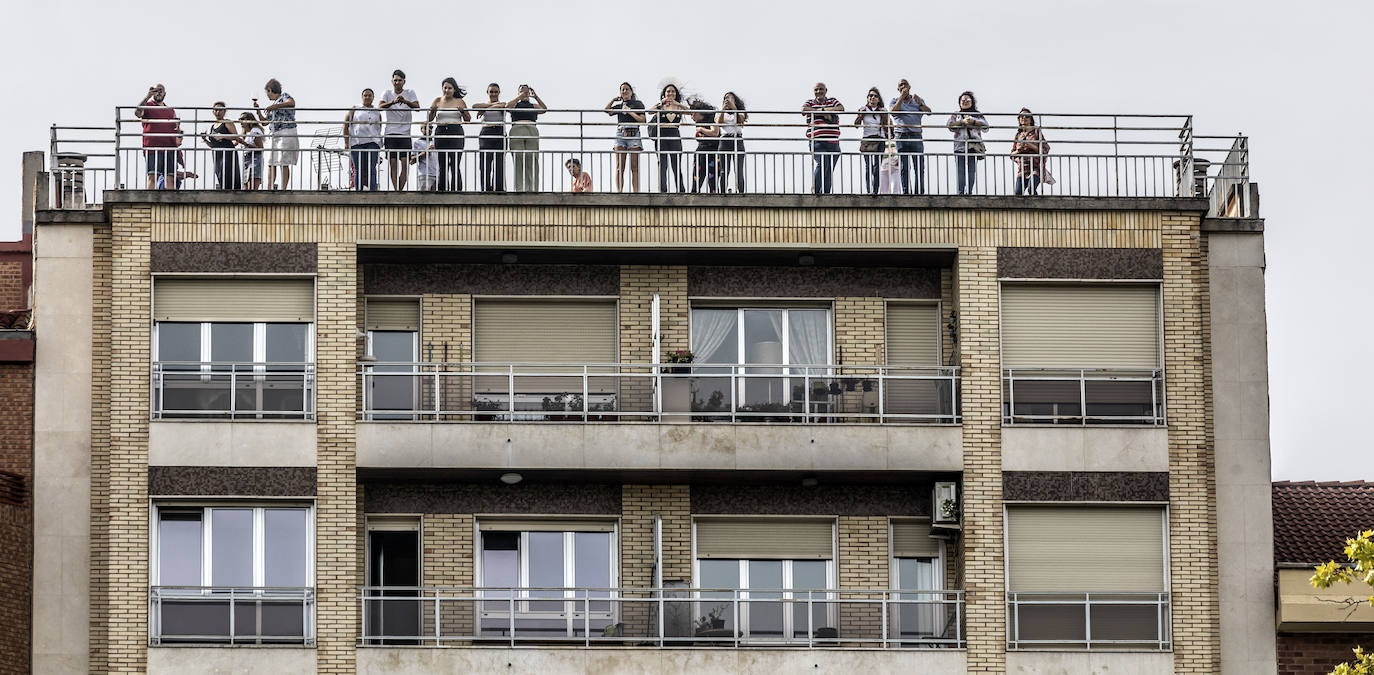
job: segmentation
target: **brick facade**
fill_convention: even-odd
[[[1278,675],[1328,675],[1337,664],[1349,662],[1353,659],[1352,650],[1362,645],[1367,651],[1374,645],[1374,635],[1367,634],[1291,633],[1279,633],[1277,637]]]
[[[33,516],[31,494],[33,480],[33,402],[34,367],[32,363],[2,363],[0,367],[0,470],[9,489],[0,492],[0,674],[29,673],[33,569]]]
[[[1211,573],[1216,535],[1207,354],[1206,260],[1196,215],[1142,212],[995,212],[922,209],[890,211],[870,220],[865,212],[838,210],[694,210],[689,214],[662,212],[652,224],[613,209],[587,209],[578,226],[538,227],[568,216],[561,209],[280,207],[267,218],[259,206],[112,206],[113,232],[97,230],[93,373],[91,670],[136,673],[146,669],[148,556],[147,477],[150,241],[308,241],[317,244],[317,624],[319,673],[353,673],[360,614],[356,594],[366,568],[362,489],[354,457],[357,391],[356,360],[363,347],[355,332],[362,319],[363,266],[358,264],[358,241],[632,242],[690,244],[890,244],[958,246],[956,265],[939,270],[943,359],[962,368],[963,531],[946,547],[946,586],[967,590],[968,672],[1005,673],[1005,620],[1001,438],[1001,389],[997,262],[999,246],[1065,246],[1162,250],[1170,458],[1170,546],[1176,673],[1217,673],[1219,602]],[[636,476],[620,486],[620,585],[653,586],[653,516],[664,516],[664,581],[691,582],[691,490],[685,478],[663,476],[662,483]],[[651,363],[650,304],[654,292],[661,297],[662,351],[689,348],[688,267],[627,265],[619,267],[619,361]],[[422,515],[424,585],[472,586],[475,552],[473,511]],[[838,515],[837,581],[842,588],[888,587],[888,515]],[[884,364],[885,297],[844,296],[833,298],[836,356],[853,365]],[[422,295],[421,360],[471,360],[471,294],[429,293]],[[865,630],[881,617],[856,607],[840,619],[845,629]],[[443,631],[464,632],[464,612],[444,612]],[[957,311],[957,343],[949,340],[943,324]],[[626,624],[650,620],[632,610],[625,615]],[[459,402],[468,395],[461,389],[444,393]]]

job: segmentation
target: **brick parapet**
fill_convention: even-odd
[[[109,591],[110,529],[108,520],[110,485],[111,374],[112,330],[112,259],[113,231],[107,227],[94,227],[93,231],[92,292],[91,436],[89,521],[90,525],[90,554],[89,571],[90,601],[88,658],[90,670],[95,673],[108,671],[109,618],[110,612]]]

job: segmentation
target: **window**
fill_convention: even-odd
[[[825,375],[828,368],[786,368],[790,365],[828,366],[833,352],[830,310],[822,308],[727,308],[696,307],[691,310],[691,345],[695,356],[693,373],[697,375],[740,375],[736,391],[731,391],[730,377],[697,377],[697,395],[705,404],[700,410],[724,410],[737,409],[747,412],[782,412],[790,409],[790,402],[803,397],[793,393],[803,382],[773,375],[794,374]],[[717,369],[702,364],[722,364]]]
[[[209,507],[162,505],[155,508],[153,589],[154,611],[152,631],[153,642],[300,643],[311,641],[310,610],[313,603],[313,515],[311,507],[226,505]]]
[[[1169,645],[1169,599],[1166,576],[1166,512],[1157,506],[1018,505],[1007,507],[1008,628],[1010,648],[1126,648],[1167,649]]]
[[[946,372],[941,367],[941,344],[940,307],[938,303],[893,302],[887,305],[885,322],[887,378],[884,389],[885,396],[884,411],[890,415],[917,415],[939,421],[950,420],[956,407],[955,392],[952,380],[940,376]]]
[[[617,379],[609,366],[618,359],[617,305],[614,300],[524,298],[520,299],[476,299],[473,304],[473,360],[479,363],[477,371],[488,375],[476,377],[474,408],[538,412],[582,413],[584,402],[588,410],[616,411]],[[583,401],[583,370],[587,364],[601,364],[588,370],[602,375],[586,378],[587,401]],[[509,366],[510,364],[569,364],[564,366]],[[547,419],[545,415],[526,415],[524,419]],[[570,373],[563,377],[554,373]]]
[[[827,589],[834,588],[833,519],[784,519],[722,518],[696,520],[696,577],[699,590],[693,612],[694,636],[705,639],[745,638],[767,642],[805,640],[810,636],[817,638],[836,637],[836,612]]]
[[[943,589],[943,542],[932,537],[929,519],[893,519],[891,523],[892,560],[890,570],[892,587],[900,591],[935,591]],[[902,592],[896,594],[890,619],[894,636],[902,641],[919,642],[957,640],[959,613],[954,605],[946,602],[946,597],[939,593]]]
[[[154,417],[214,417],[221,418],[308,417],[312,414],[314,287],[313,279],[273,278],[212,278],[179,276],[154,279]]]
[[[512,626],[518,638],[551,638],[601,635],[618,621],[616,608],[612,601],[618,581],[615,523],[611,521],[543,521],[485,520],[479,523],[481,543],[479,562],[479,577],[483,600],[480,604],[481,635],[509,636]]]
[[[185,322],[157,322],[155,332],[155,411],[158,417],[307,418],[312,410],[313,370],[313,351],[311,323]]]
[[[1139,424],[1163,423],[1163,381],[1161,367],[1159,285],[1006,283],[1002,285],[1001,310],[1002,361],[1004,370],[1004,414],[1006,423]]]

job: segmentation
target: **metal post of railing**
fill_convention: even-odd
[[[1120,196],[1120,168],[1119,145],[1119,120],[1117,116],[1113,116],[1113,149],[1114,189],[1114,196]]]
[[[511,647],[515,647],[515,589],[511,588],[509,592],[508,603],[508,616],[509,638]]]
[[[581,381],[582,383],[582,400],[581,404],[582,410],[582,420],[584,424],[588,421],[589,395],[588,372],[588,366],[584,363]]]
[[[955,597],[955,617],[956,641],[958,646],[963,646],[964,640],[962,633],[962,610],[964,606],[964,596],[963,592],[956,592]]]
[[[441,646],[442,642],[441,616],[440,599],[440,589],[433,589],[434,597],[434,616],[435,646]]]
[[[877,377],[878,383],[878,399],[877,403],[878,413],[878,420],[879,424],[885,423],[885,380],[890,373],[887,369],[879,368]]]
[[[808,647],[814,647],[814,612],[813,607],[814,591],[807,590],[807,627]]]
[[[811,411],[810,390],[811,386],[809,368],[803,370],[803,376],[804,390],[803,397],[804,401],[802,422],[806,424],[809,420]]]
[[[236,633],[236,605],[235,590],[230,588],[229,595],[229,641],[231,645],[235,643]]]
[[[742,624],[740,618],[739,596],[740,591],[736,589],[732,594],[733,629],[732,633],[733,647],[739,648],[740,637],[742,633]]]
[[[437,364],[431,364],[434,369],[433,374],[434,392],[433,390],[434,408],[434,421],[439,421],[442,408],[441,400],[440,400],[442,388],[441,387],[440,366]]]
[[[359,597],[360,603],[362,634],[362,642],[366,644],[369,633],[369,625],[367,607],[367,587],[363,587]]]
[[[1088,651],[1092,649],[1091,626],[1091,593],[1085,593],[1084,609],[1085,615],[1085,647]]]
[[[1162,650],[1164,637],[1163,631],[1162,604],[1162,594],[1158,594],[1156,597],[1157,623],[1157,647]]]
[[[657,590],[659,610],[658,615],[658,625],[659,647],[662,648],[665,642],[665,613],[666,605],[664,597],[664,590],[660,582],[659,588]]]
[[[881,633],[882,647],[885,649],[889,648],[889,631],[888,618],[889,607],[890,591],[885,590],[882,594],[881,603]]]
[[[737,380],[737,373],[740,367],[732,367],[730,377],[731,396],[730,397],[731,401],[730,406],[731,412],[731,416],[730,420],[732,424],[737,422],[737,418],[736,414],[738,406],[738,399],[740,396],[740,389]]]
[[[362,415],[364,420],[370,419],[369,411],[368,392],[369,387],[368,367],[364,365],[362,370],[359,374],[361,391],[360,398],[362,409]]]
[[[515,405],[514,364],[507,364],[508,372],[508,407],[509,413],[507,421],[514,422],[515,413],[514,409]]]
[[[1153,418],[1152,423],[1158,425],[1160,421],[1161,417],[1157,399],[1157,387],[1158,371],[1152,371],[1150,384],[1151,394],[1151,414]]]
[[[1088,419],[1086,407],[1086,371],[1081,369],[1079,370],[1080,407],[1080,424],[1086,427]]]
[[[229,407],[229,417],[231,420],[236,418],[237,380],[237,366],[230,364],[230,384]],[[214,366],[212,362],[211,367],[211,376],[213,379]]]
[[[951,423],[957,423],[960,419],[960,413],[958,404],[959,388],[959,378],[954,369],[950,369],[948,374],[951,394]]]

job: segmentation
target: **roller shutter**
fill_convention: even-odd
[[[886,398],[884,410],[889,414],[948,414],[951,404],[948,384],[935,380],[902,380],[901,376],[933,375],[936,371],[932,368],[941,364],[940,343],[939,306],[933,303],[919,304],[894,303],[887,305],[886,320],[886,354],[889,374],[898,377],[888,380],[884,389]],[[899,366],[920,366],[921,368],[903,369]]]
[[[154,319],[158,321],[203,322],[314,322],[314,285],[312,279],[180,278],[158,278],[154,286]]]
[[[1157,507],[1016,506],[1007,508],[1009,587],[1010,591],[1109,592],[1163,592],[1164,585],[1163,510]]]
[[[833,519],[741,518],[724,519],[697,519],[696,524],[696,553],[698,558],[748,559],[831,559],[833,555]]]
[[[1158,286],[1104,284],[1096,285],[1063,285],[1008,283],[1002,285],[1001,324],[1003,368],[1158,368],[1160,361]]]
[[[618,337],[615,301],[547,300],[501,300],[476,300],[473,307],[474,361],[487,364],[544,363],[580,364],[613,363],[617,360]],[[520,394],[552,394],[581,391],[581,377],[517,377],[516,392]],[[478,392],[501,393],[509,388],[505,377],[477,377]],[[581,373],[582,367],[545,367],[517,367],[514,372]],[[590,379],[589,390],[598,393],[607,393],[615,389],[614,377]],[[609,368],[602,367],[591,372],[610,372]],[[483,366],[483,370],[496,370],[490,366]]]
[[[895,520],[891,521],[892,541],[892,553],[894,557],[938,557],[940,553],[939,541],[929,536],[931,532],[930,521],[923,520]]]
[[[419,331],[421,323],[421,313],[419,301],[414,299],[392,299],[370,298],[366,301],[366,330],[407,331]]]

